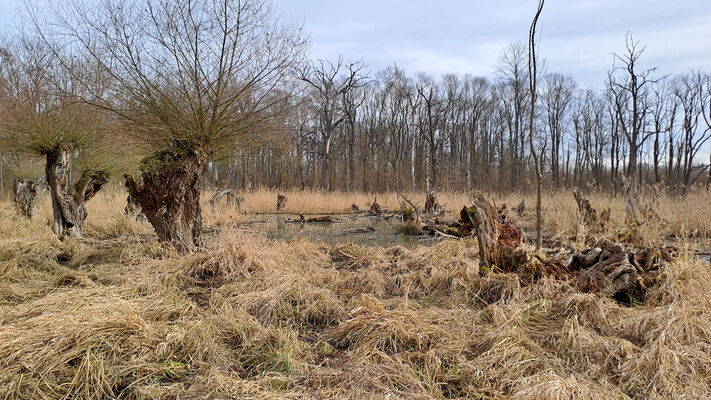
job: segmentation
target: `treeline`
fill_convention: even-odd
[[[422,74],[411,75],[395,65],[368,77],[361,62],[321,61],[299,76],[304,83],[303,94],[287,123],[288,137],[282,147],[265,147],[256,152],[244,152],[211,166],[210,183],[219,186],[249,187],[259,185],[274,187],[375,191],[408,190],[470,190],[477,188],[500,191],[530,189],[535,175],[527,141],[530,100],[527,72],[527,49],[517,42],[504,50],[494,79],[450,74],[439,77]],[[639,184],[662,185],[674,192],[682,192],[692,185],[709,182],[708,166],[705,155],[711,133],[711,78],[702,70],[672,75],[640,67],[641,47],[628,36],[625,51],[617,56],[600,90],[579,88],[572,76],[553,72],[541,73],[534,135],[540,154],[546,187],[594,186],[604,191],[619,191],[623,176],[633,176]]]

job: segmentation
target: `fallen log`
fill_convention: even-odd
[[[322,216],[306,218],[303,214],[299,214],[299,219],[288,219],[283,222],[288,223],[334,223],[341,221],[332,216]]]
[[[342,234],[352,234],[367,233],[374,232],[377,230],[373,227],[371,226],[367,226],[369,227],[347,229],[340,232]]]

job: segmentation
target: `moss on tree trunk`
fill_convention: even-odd
[[[178,149],[161,151],[143,160],[141,168],[141,182],[137,183],[131,176],[126,175],[126,185],[131,196],[137,201],[146,217],[153,227],[160,240],[169,243],[182,253],[194,251],[203,246],[202,237],[202,219],[200,203],[201,183],[201,176],[206,165],[194,151]]]

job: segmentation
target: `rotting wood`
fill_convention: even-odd
[[[289,219],[284,222],[287,223],[335,223],[340,221],[332,216],[322,216],[307,218],[302,214],[300,214],[298,219]]]
[[[628,251],[620,243],[613,243],[601,249],[591,249],[579,257],[573,256],[569,267],[570,271],[579,270],[583,271],[576,278],[576,286],[579,290],[587,292],[596,292],[608,296],[615,296],[619,294],[632,291],[638,288],[639,282],[636,268],[630,261]]]
[[[31,219],[36,209],[37,203],[46,195],[48,188],[46,181],[42,178],[32,179],[24,179],[20,178],[15,180],[14,185],[14,198],[15,208],[17,213]]]
[[[369,210],[369,214],[373,216],[380,216],[384,213],[381,207],[377,202],[377,197],[375,197],[373,203],[370,205]]]
[[[572,190],[578,209],[578,212],[586,229],[592,233],[597,233],[604,232],[605,226],[609,221],[610,215],[610,209],[608,208],[604,209],[598,217],[597,210],[594,209],[589,201],[578,188]]]
[[[401,212],[401,221],[404,223],[410,223],[419,224],[420,220],[421,220],[419,211],[413,202],[406,198],[403,194],[396,190],[396,193],[398,197],[398,201],[400,204]],[[400,202],[400,196],[404,202],[410,205],[409,209],[405,207],[402,202]],[[413,212],[414,214],[414,219],[413,216]]]
[[[520,249],[522,235],[521,231],[508,216],[505,206],[497,211],[492,203],[487,200],[481,193],[477,193],[471,200],[471,207],[464,207],[460,213],[460,224],[459,231],[461,236],[475,235],[478,241],[480,265],[489,267],[496,266],[504,270],[514,270],[518,263],[526,261],[527,257],[524,251]]]

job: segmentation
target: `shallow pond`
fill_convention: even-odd
[[[241,224],[241,229],[266,235],[269,239],[280,240],[290,240],[294,238],[302,238],[312,241],[322,241],[332,245],[348,243],[378,247],[389,247],[397,245],[412,249],[420,245],[431,245],[439,239],[430,236],[404,235],[397,233],[396,228],[401,223],[395,217],[389,221],[382,218],[363,215],[342,215],[334,216],[336,222],[299,222],[299,215],[283,214],[262,214],[251,216]],[[309,215],[305,219],[319,216]]]

